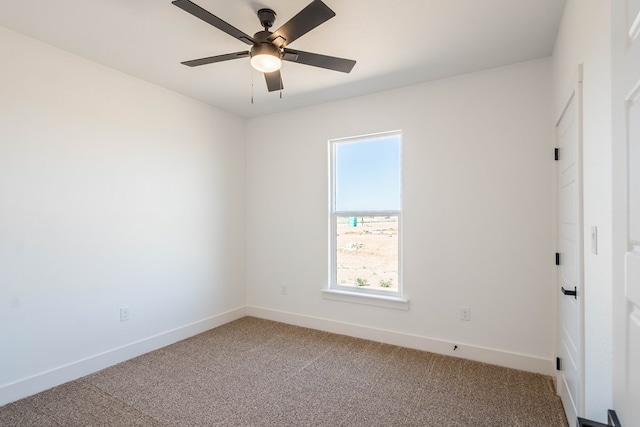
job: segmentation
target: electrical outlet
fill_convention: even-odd
[[[286,295],[288,290],[288,287],[286,285],[282,285],[284,286],[281,286],[281,295]]]
[[[128,307],[121,307],[120,310],[120,322],[128,321],[130,318],[130,308]]]
[[[460,309],[460,319],[466,321],[470,321],[470,307],[466,306],[461,306]]]

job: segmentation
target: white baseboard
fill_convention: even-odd
[[[552,360],[539,357],[476,346],[458,342],[453,342],[369,327],[360,325],[268,309],[249,305],[246,309],[246,315],[314,329],[410,348],[467,359],[525,371],[552,376],[554,375],[554,365]]]
[[[0,406],[62,384],[198,334],[246,316],[251,316],[314,329],[411,348],[478,361],[521,370],[554,376],[554,361],[538,357],[430,338],[370,327],[252,306],[248,306],[226,312],[119,347],[10,383],[0,386]]]
[[[47,371],[0,386],[0,406],[9,403],[81,377],[119,363],[163,347],[241,318],[246,315],[246,308],[243,307],[213,316],[124,345]]]

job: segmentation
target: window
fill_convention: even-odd
[[[398,297],[402,296],[401,260],[401,131],[334,140],[330,141],[331,162],[330,275],[329,290],[380,296]]]

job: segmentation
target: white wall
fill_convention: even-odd
[[[0,405],[115,362],[209,328],[243,314],[246,301],[245,276],[245,202],[244,195],[245,167],[244,122],[239,118],[0,28],[0,51],[3,57],[0,80]],[[119,322],[119,307],[130,306],[131,321]]]
[[[251,120],[245,124],[241,119],[0,28],[0,47],[5,59],[0,79],[0,404],[173,341],[243,315],[246,303],[251,314],[547,373],[553,372],[555,314],[553,309],[552,163],[548,144],[552,139],[551,60],[539,60]],[[411,309],[405,311],[323,299],[320,289],[326,286],[328,247],[328,139],[396,129],[403,129],[404,227],[404,282]],[[459,320],[460,305],[471,306],[471,323]],[[119,323],[119,307],[131,307],[131,321]],[[554,76],[561,75],[559,60],[553,60]],[[288,295],[280,295],[281,285],[288,285]]]
[[[266,317],[424,348],[547,373],[552,373],[554,313],[552,309],[553,255],[555,247],[552,241],[552,185],[553,163],[548,143],[553,137],[550,112],[552,104],[550,60],[539,60],[324,105],[248,120],[247,131],[247,280],[248,313]],[[322,299],[321,290],[328,282],[328,139],[397,129],[403,130],[403,166],[404,286],[411,308],[406,311]],[[471,307],[471,322],[460,321],[459,309],[463,304]],[[286,296],[280,293],[281,285],[289,286]],[[454,354],[450,342],[461,346]]]
[[[585,271],[584,278],[585,332],[585,413],[587,418],[605,422],[606,411],[611,408],[612,348],[611,334],[612,322],[612,219],[611,202],[612,198],[611,161],[611,68],[610,2],[606,0],[568,0],[553,54],[554,119],[558,119],[573,85],[579,63],[584,63],[583,91],[584,95],[583,113],[584,129],[583,142]],[[598,254],[591,253],[591,226],[598,226]]]

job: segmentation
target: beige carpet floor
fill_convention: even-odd
[[[0,426],[433,426],[506,426],[567,427],[562,407],[554,391],[552,379],[546,376],[273,322],[250,317],[246,317],[194,337],[10,404],[0,407]]]

